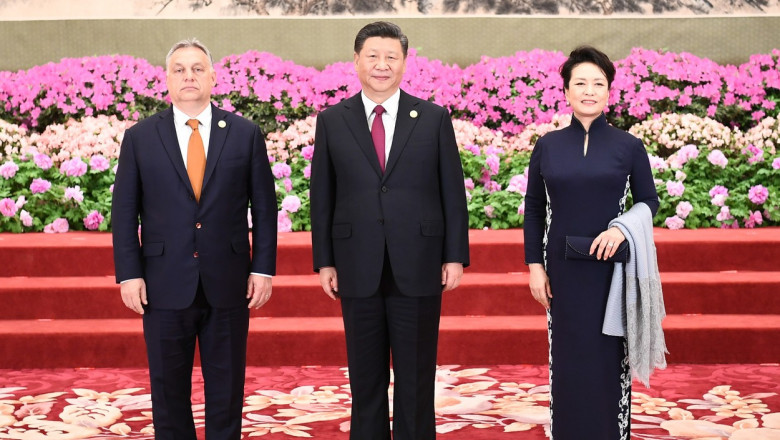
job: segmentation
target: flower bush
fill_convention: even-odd
[[[634,134],[645,142],[662,204],[655,225],[674,229],[705,227],[748,227],[780,225],[780,159],[776,153],[780,131],[777,104],[780,99],[780,50],[752,56],[743,66],[724,66],[687,54],[634,49],[626,59],[616,61],[617,72],[607,112],[609,122]],[[162,68],[126,55],[68,59],[18,72],[0,72],[0,231],[26,231],[109,230],[114,171],[123,133],[138,120],[169,106]],[[533,145],[541,135],[571,124],[570,109],[566,106],[558,70],[565,57],[562,53],[537,50],[500,58],[486,58],[464,68],[419,56],[411,48],[402,89],[450,109],[463,165],[471,228],[510,228],[523,226],[528,163]],[[214,64],[219,82],[213,91],[216,105],[255,120],[266,132],[269,159],[276,182],[279,231],[309,230],[309,185],[316,113],[360,90],[352,62],[334,63],[321,70],[297,65],[268,53],[252,51],[226,57]]]

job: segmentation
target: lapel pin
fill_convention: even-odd
[[[411,110],[413,111],[410,111],[410,117],[413,118],[417,118],[418,114],[419,113],[415,110]]]
[[[218,127],[221,128],[225,128],[227,124],[226,123],[224,120],[220,120],[219,122],[218,120]]]

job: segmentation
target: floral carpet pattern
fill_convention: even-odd
[[[632,399],[632,439],[655,440],[689,439],[720,440],[780,440],[780,364],[731,365],[672,365],[652,376],[650,389],[635,384]],[[0,370],[0,439],[154,439],[147,371],[142,369],[58,369],[54,370]],[[549,390],[546,366],[519,365],[478,367],[449,365],[438,368],[436,408],[438,437],[444,439],[496,439],[505,438],[546,439],[549,431]],[[269,439],[296,438],[347,439],[349,430],[350,394],[347,368],[314,366],[310,367],[249,367],[247,373],[244,414],[244,438],[260,437]],[[203,436],[204,414],[202,378],[196,369],[193,390],[193,406],[199,437]],[[583,411],[587,411],[587,396],[582,396]]]

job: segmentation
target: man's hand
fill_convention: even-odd
[[[247,286],[247,294],[246,298],[250,300],[248,306],[250,308],[260,308],[270,299],[272,292],[272,279],[273,278],[254,274],[250,274]]]
[[[443,291],[447,291],[452,290],[459,286],[463,273],[463,267],[462,263],[446,263],[442,265],[442,281]]]
[[[147,304],[147,297],[145,281],[141,278],[137,278],[122,282],[120,285],[120,289],[122,300],[127,307],[137,313],[143,315],[144,311],[143,306]]]
[[[328,295],[331,299],[336,300],[338,296],[338,287],[337,272],[335,267],[322,267],[319,271],[319,276],[320,282],[324,292]]]

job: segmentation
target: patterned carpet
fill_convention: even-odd
[[[632,439],[691,439],[780,440],[780,364],[731,365],[674,365],[653,375],[650,390],[635,384],[632,405]],[[54,370],[0,370],[0,439],[153,439],[147,371],[142,369],[58,369]],[[549,425],[547,367],[530,365],[474,367],[449,365],[439,367],[437,382],[437,430],[441,439],[499,439],[503,438],[544,439]],[[348,439],[350,395],[346,368],[313,366],[309,367],[248,368],[243,437],[286,438]],[[203,408],[202,379],[196,369],[193,400],[199,436],[203,435]],[[588,396],[582,396],[583,411],[587,411]]]

